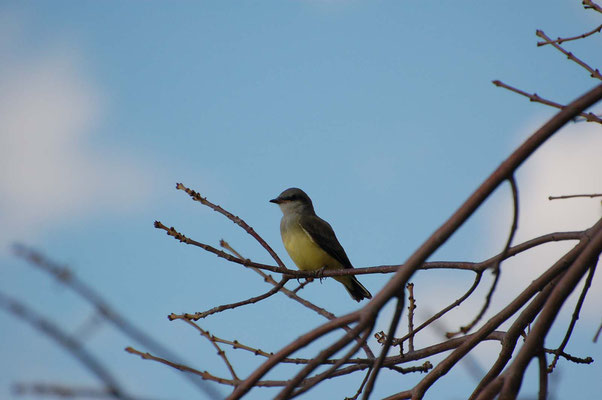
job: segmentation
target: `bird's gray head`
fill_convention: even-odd
[[[312,201],[304,191],[298,188],[289,188],[282,192],[277,198],[270,200],[273,203],[278,204],[283,214],[302,212],[314,212]]]

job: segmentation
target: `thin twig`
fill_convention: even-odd
[[[429,370],[433,368],[433,366],[430,361],[425,361],[422,365],[409,367],[407,367],[387,366],[388,369],[398,372],[402,374],[406,374],[410,373],[419,372],[425,373],[429,371]]]
[[[475,279],[472,285],[462,296],[446,307],[435,314],[430,318],[424,322],[414,330],[414,335],[448,312],[452,309],[458,306],[471,295],[478,286],[480,282],[482,276],[482,272],[478,272],[475,276]],[[393,345],[402,345],[403,341],[407,340],[409,338],[409,334],[393,341]],[[447,338],[450,338],[456,335],[446,335]]]
[[[286,269],[284,264],[276,253],[259,234],[256,233],[255,230],[239,217],[233,214],[203,197],[197,192],[188,188],[181,183],[176,183],[176,189],[185,191],[192,199],[206,206],[223,215],[242,228],[250,235],[267,251],[274,260],[282,269]]]
[[[528,98],[531,102],[535,102],[550,106],[558,109],[562,109],[566,106],[543,98],[536,93],[530,94],[526,92],[506,84],[498,80],[491,81],[495,86],[504,88],[513,92],[521,95]],[[591,112],[587,113],[586,112],[582,112],[577,115],[584,118],[587,122],[594,122],[602,124],[602,118],[598,117],[598,116]]]
[[[554,354],[554,355],[558,354],[559,356],[564,358],[569,361],[578,364],[590,364],[594,361],[592,357],[589,356],[585,357],[577,357],[567,353],[563,351],[561,352],[556,351],[558,350],[552,349],[545,349],[545,352],[549,354]]]
[[[363,400],[368,400],[369,397],[374,387],[378,374],[382,368],[384,362],[387,354],[391,346],[393,338],[403,310],[404,302],[403,286],[401,286],[401,293],[398,293],[395,299],[396,303],[395,309],[390,323],[388,333],[380,353],[373,366],[373,369],[367,382],[365,390],[362,397]]]
[[[207,338],[217,351],[217,354],[221,357],[232,376],[232,380],[238,381],[239,379],[237,375],[234,370],[234,369],[226,355],[225,351],[221,349],[217,342],[211,334],[193,322],[188,320],[184,319],[184,321],[198,330],[203,337]]]
[[[290,278],[284,277],[279,283],[267,292],[261,295],[237,302],[218,306],[203,312],[198,312],[191,314],[173,314],[168,315],[168,319],[171,320],[180,319],[196,321],[213,314],[247,305],[256,303],[269,297],[276,293],[287,283]]]
[[[26,395],[47,396],[52,396],[60,398],[85,398],[108,399],[112,399],[116,397],[111,391],[102,388],[84,387],[80,386],[80,387],[61,384],[47,383],[18,383],[13,385],[12,389],[15,394],[19,396]],[[134,400],[133,396],[128,399]],[[147,397],[143,400],[150,400]],[[140,396],[139,400],[143,399]]]
[[[257,268],[271,271],[272,272],[278,272],[292,276],[301,276],[298,271],[291,270],[284,268],[262,264],[255,263],[248,260],[238,258],[214,247],[210,245],[196,241],[187,237],[178,231],[173,227],[168,228],[159,221],[154,221],[154,227],[166,231],[167,235],[183,243],[199,247],[220,257],[232,262],[249,267]]]
[[[591,31],[574,37],[564,38],[559,38],[555,40],[551,41],[547,41],[539,42],[538,41],[537,46],[542,46],[553,43],[562,44],[563,42],[576,40],[585,38],[601,31],[602,29],[602,25],[601,25]]]
[[[206,371],[200,371],[191,367],[181,364],[172,362],[163,358],[155,356],[147,352],[142,352],[135,349],[131,347],[126,347],[125,351],[131,354],[137,355],[141,357],[142,359],[155,361],[166,365],[176,369],[180,371],[185,372],[191,373],[197,375],[206,380],[213,381],[218,383],[231,385],[233,386],[237,384],[239,380],[221,378],[213,375]]]
[[[595,335],[594,334],[593,342],[596,343],[599,337],[600,333],[602,333],[602,323],[601,323]]]
[[[336,319],[335,315],[307,300],[299,296],[296,292],[304,285],[300,285],[297,289],[291,291],[285,287],[281,287],[280,292],[284,294],[291,299],[297,302],[307,308],[330,320]],[[251,268],[264,279],[264,281],[274,286],[277,285],[276,281],[269,275],[257,268]],[[222,239],[219,244],[230,251],[238,257],[244,259],[242,255],[234,249],[226,242]],[[374,358],[374,355],[366,342],[362,347],[367,357]],[[342,329],[348,332],[352,329],[347,326],[342,326]],[[305,282],[306,285],[309,282]],[[361,340],[358,337],[357,340]]]
[[[513,175],[508,178],[512,191],[513,209],[513,217],[510,232],[500,257],[493,267],[494,280],[486,296],[485,301],[480,311],[474,319],[468,325],[460,327],[460,333],[464,334],[470,331],[481,319],[490,306],[491,300],[500,278],[501,272],[500,266],[509,250],[518,227],[519,210],[518,189],[514,176]],[[454,333],[447,333],[446,337],[452,337]]]
[[[351,397],[347,397],[343,400],[356,400],[361,393],[371,373],[371,368],[369,368],[362,381],[358,389],[355,394]]]
[[[591,285],[595,271],[595,264],[590,269],[590,270],[586,279],[579,298],[577,302],[570,322],[563,340],[560,345],[557,349],[553,350],[554,356],[552,361],[547,370],[549,374],[553,371],[559,358],[561,353],[563,353],[571,335],[577,321],[583,304],[588,291]]]
[[[582,3],[583,4],[585,9],[592,9],[599,12],[600,13],[602,13],[602,7],[601,7],[597,4],[594,2],[590,0],[583,0]]]
[[[583,197],[587,198],[602,197],[602,194],[576,194],[574,195],[552,196],[548,196],[548,200],[564,199],[575,198],[583,198]]]
[[[553,41],[541,30],[537,30],[536,35],[551,43],[550,44],[565,55],[567,56],[567,58],[573,61],[585,69],[589,72],[591,77],[597,79],[602,80],[602,75],[598,69],[594,69],[577,57],[571,52],[567,51],[558,44]]]
[[[414,351],[414,326],[413,321],[414,315],[414,311],[416,307],[415,300],[413,293],[414,283],[409,283],[405,286],[408,290],[409,295],[408,296],[408,304],[409,302],[408,309],[408,349],[410,352]]]

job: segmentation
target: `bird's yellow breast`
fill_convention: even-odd
[[[300,270],[317,270],[324,267],[330,269],[342,268],[341,264],[318,246],[311,238],[308,233],[297,224],[294,224],[297,226],[291,227],[282,233],[283,243],[291,258]]]

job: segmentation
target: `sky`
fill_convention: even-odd
[[[133,394],[160,399],[208,398],[170,368],[124,353],[123,347],[138,345],[95,317],[92,309],[66,288],[13,255],[10,247],[17,242],[37,249],[68,267],[136,325],[182,356],[193,367],[227,376],[227,372],[211,345],[187,324],[165,318],[169,313],[196,312],[257,295],[270,289],[256,274],[169,238],[152,225],[156,219],[192,238],[216,246],[221,238],[253,261],[271,263],[270,258],[253,239],[225,218],[191,200],[174,186],[179,181],[244,219],[293,267],[279,238],[280,210],[268,201],[288,187],[301,187],[312,197],[317,213],[331,223],[355,267],[402,263],[524,139],[555,114],[553,110],[490,84],[494,79],[565,104],[597,84],[588,73],[549,46],[537,48],[536,28],[553,37],[579,35],[601,24],[600,15],[569,1],[445,2],[311,0],[251,2],[116,2],[68,1],[40,2],[7,0],[0,3],[0,217],[0,292],[16,298],[84,341],[87,348],[108,365]],[[520,217],[516,243],[550,232],[585,229],[602,216],[600,199],[546,200],[549,195],[602,192],[602,127],[572,122],[551,139],[517,173],[520,197]],[[17,318],[0,310],[0,398],[17,398],[10,388],[17,382],[46,382],[94,386],[98,381],[53,342]],[[211,316],[199,324],[219,336],[273,352],[325,321],[279,294],[260,304]],[[602,279],[597,275],[567,350],[572,354],[597,360],[590,367],[561,361],[551,380],[553,398],[565,398],[579,386],[583,399],[600,393],[600,345],[591,340],[601,321]],[[506,183],[431,260],[480,261],[501,251],[511,222],[511,197]],[[505,262],[489,317],[571,246],[556,242]],[[458,272],[426,271],[413,277],[421,320],[462,294],[473,278]],[[338,283],[327,280],[303,288],[304,297],[340,315],[358,308]],[[476,381],[464,363],[457,373],[444,378],[427,393],[427,398],[463,398]],[[565,46],[595,68],[602,64],[601,35]],[[420,377],[382,374],[374,399],[411,387]],[[441,330],[454,330],[476,312],[486,291],[485,285],[463,311],[454,311],[442,321]],[[354,395],[356,375],[311,391],[304,398]],[[561,341],[576,299],[574,295],[563,309],[546,345],[553,348]],[[225,347],[243,377],[259,364],[259,358]],[[481,347],[472,367],[483,369],[496,356],[500,345],[489,344]],[[361,276],[361,282],[374,294],[385,285],[388,276]],[[428,329],[416,345],[427,345],[439,339],[440,332]],[[525,399],[537,392],[536,384],[525,382],[521,393]],[[248,398],[267,398],[276,392],[257,388]],[[377,321],[377,330],[385,329],[389,307]],[[295,369],[284,369],[268,377],[287,377]],[[310,347],[298,355],[311,357],[318,347]],[[224,396],[230,388],[211,386]],[[602,114],[601,104],[591,110]]]

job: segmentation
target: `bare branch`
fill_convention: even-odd
[[[301,298],[297,293],[298,290],[304,286],[307,282],[301,285],[296,289],[292,291],[284,287],[280,288],[280,292],[309,309],[330,320],[335,319],[335,315],[305,299]],[[257,268],[253,268],[253,270],[263,277],[265,282],[269,283],[274,286],[278,285],[273,278]],[[220,244],[238,257],[244,259],[242,255],[231,247],[228,243],[221,239]],[[368,358],[374,358],[374,354],[365,342],[362,347]],[[346,331],[350,331],[352,329],[347,326],[342,326],[341,328]],[[357,338],[358,342],[361,338]]]
[[[354,344],[354,346],[342,357],[334,362],[332,366],[324,372],[309,379],[307,379],[305,384],[299,389],[290,395],[290,393],[296,386],[300,384],[299,380],[293,378],[283,390],[275,399],[288,399],[299,395],[305,392],[327,378],[331,377],[334,372],[342,365],[348,361],[359,349],[367,340],[371,332],[371,329],[367,329],[361,337],[361,340]],[[305,375],[302,372],[299,376]]]
[[[259,243],[270,255],[281,269],[287,269],[279,257],[263,238],[256,233],[255,230],[239,217],[234,215],[221,207],[212,203],[195,191],[188,188],[181,183],[176,183],[176,189],[184,191],[194,200],[199,202],[204,205],[225,216],[233,222],[241,227]]]
[[[563,42],[576,40],[585,38],[601,31],[602,29],[602,25],[601,25],[591,31],[588,32],[574,37],[564,38],[559,38],[555,40],[551,41],[546,41],[536,43],[538,47],[553,43],[562,44]]]
[[[162,345],[142,330],[138,328],[119,313],[95,290],[77,277],[66,265],[62,265],[52,260],[39,251],[21,244],[14,244],[13,249],[16,255],[28,261],[28,265],[33,266],[49,274],[62,284],[76,293],[95,308],[100,315],[120,331],[141,345],[158,354],[174,360],[181,359],[166,347]],[[185,378],[199,389],[204,392],[211,398],[217,398],[221,397],[219,393],[200,380],[196,378],[186,375]]]
[[[584,235],[580,242],[545,272],[536,279],[526,288],[510,303],[488,321],[473,335],[471,339],[465,342],[455,350],[445,359],[441,362],[412,390],[416,398],[421,398],[426,391],[438,378],[446,373],[466,354],[479,343],[481,339],[485,337],[526,304],[533,296],[544,288],[561,273],[565,271],[568,267],[584,250],[589,243],[589,236]],[[602,232],[602,219],[587,232],[593,233]],[[493,398],[485,396],[484,399]]]
[[[368,399],[373,389],[378,375],[383,365],[384,361],[391,346],[395,332],[395,331],[400,320],[404,305],[404,300],[403,285],[400,285],[401,290],[397,290],[397,295],[394,299],[396,302],[396,306],[389,326],[389,330],[379,356],[374,364],[364,392],[362,398],[364,400]]]
[[[285,347],[265,362],[245,379],[228,398],[237,399],[243,396],[265,374],[283,358],[307,343],[335,329],[341,325],[357,321],[358,323],[352,331],[358,334],[371,324],[379,311],[391,298],[399,296],[399,288],[405,286],[412,275],[438,247],[446,241],[472,214],[493,191],[505,180],[542,144],[559,129],[582,111],[602,98],[602,85],[598,85],[563,109],[539,129],[505,160],[443,225],[432,234],[407,261],[404,268],[397,271],[381,291],[358,312],[351,313],[329,322],[313,330]],[[430,372],[415,390],[414,395],[420,399],[426,390],[434,381],[435,376],[448,366],[453,365],[454,361],[446,364],[441,363]],[[388,348],[386,344],[377,361],[374,371],[368,381],[364,396],[369,395],[382,358]],[[336,351],[344,345],[344,341],[340,340],[320,354],[330,355],[330,351]],[[483,334],[478,336],[478,340],[483,338],[492,331],[489,324],[485,324]],[[396,313],[391,320],[391,326],[397,326],[401,313]],[[513,309],[512,314],[503,317],[501,322],[517,311]],[[451,354],[460,355],[459,348]],[[473,345],[468,345],[463,350],[469,350]],[[536,280],[528,287],[534,287]],[[342,339],[352,340],[351,336]],[[389,341],[393,339],[390,333]]]
[[[500,400],[504,400],[515,397],[521,384],[524,371],[537,349],[543,347],[543,341],[557,315],[560,308],[583,276],[597,260],[602,250],[602,229],[592,229],[587,236],[591,236],[591,240],[575,260],[549,296],[543,309],[532,328],[524,344],[505,373],[506,377],[500,395]],[[597,224],[602,223],[602,218]]]
[[[408,349],[410,352],[414,351],[414,334],[415,336],[413,320],[414,315],[414,311],[416,307],[415,300],[413,293],[413,289],[414,285],[413,283],[409,283],[405,286],[408,290],[408,299],[409,303],[408,310]]]
[[[276,293],[288,282],[289,278],[284,277],[279,283],[267,292],[258,296],[234,303],[222,305],[203,312],[199,312],[192,314],[175,314],[173,313],[168,316],[168,320],[180,319],[197,321],[198,320],[213,314],[247,305],[256,303],[269,297]]]
[[[513,203],[513,218],[509,235],[500,257],[493,266],[494,279],[490,288],[486,296],[484,304],[475,318],[467,325],[460,328],[460,332],[465,334],[471,330],[481,319],[488,309],[494,292],[497,286],[501,274],[500,265],[505,258],[509,250],[518,226],[519,207],[518,194],[518,188],[514,176],[511,176],[508,180],[511,186]],[[447,337],[452,337],[452,334],[448,332]]]
[[[537,355],[539,368],[539,387],[538,400],[546,400],[548,392],[548,372],[546,367],[547,363],[545,353],[543,350],[540,350]]]
[[[557,352],[556,350],[548,349],[544,349],[547,354],[557,354],[561,357],[562,357],[571,362],[578,364],[590,364],[594,361],[592,357],[585,357],[583,358],[574,356],[563,351],[561,352]]]
[[[25,395],[52,396],[62,398],[84,398],[111,399],[115,397],[113,393],[107,389],[86,387],[77,387],[73,386],[48,383],[18,383],[13,386],[13,390],[16,395]],[[129,399],[134,400],[131,396]]]
[[[82,344],[75,338],[62,331],[57,325],[37,314],[22,303],[0,292],[0,308],[4,308],[8,312],[29,324],[36,329],[52,339],[63,348],[65,349],[85,367],[104,383],[106,390],[112,394],[114,398],[125,399],[129,399],[116,380],[105,366],[82,346]]]
[[[526,92],[506,84],[498,80],[494,80],[492,83],[498,87],[502,87],[506,89],[526,97],[529,98],[530,101],[539,103],[553,107],[559,109],[563,109],[565,106],[561,104],[545,99],[541,97],[536,93],[530,94]],[[602,124],[602,119],[596,115],[592,113],[586,113],[582,112],[577,115],[584,118],[587,122],[594,122]]]
[[[474,400],[478,395],[480,399],[489,399],[492,395],[485,390],[486,386],[488,390],[493,389],[487,386],[499,375],[510,360],[519,339],[524,333],[524,329],[533,321],[544,305],[553,288],[557,284],[558,276],[548,283],[521,313],[508,330],[502,342],[502,348],[496,361],[479,383],[468,400]]]
[[[193,322],[188,320],[184,319],[184,321],[198,330],[203,337],[207,338],[217,351],[217,354],[221,357],[232,376],[232,380],[238,381],[239,379],[234,370],[234,369],[226,355],[225,351],[221,349],[212,335]]]
[[[563,353],[566,346],[574,328],[577,320],[579,317],[580,311],[583,304],[588,291],[591,285],[595,271],[595,264],[590,269],[579,298],[577,302],[568,328],[564,338],[560,345],[557,349],[553,350],[554,357],[552,361],[547,370],[550,374],[552,372],[561,354]]]
[[[129,353],[140,356],[142,359],[155,361],[166,365],[181,371],[191,373],[197,375],[206,380],[212,381],[223,384],[234,385],[238,384],[238,380],[232,379],[226,379],[217,377],[213,375],[206,371],[200,371],[182,364],[175,363],[160,357],[153,356],[153,355],[147,352],[142,352],[135,349],[131,347],[126,347],[124,350]]]
[[[549,195],[548,200],[564,199],[575,198],[581,198],[585,197],[587,198],[602,197],[602,194],[576,194],[574,195],[554,196],[550,196]]]
[[[548,42],[554,47],[565,55],[567,56],[567,58],[575,62],[589,72],[591,77],[597,79],[602,80],[602,76],[598,69],[594,69],[577,57],[572,53],[567,51],[558,44],[550,39],[542,30],[537,30],[536,35],[542,38]]]
[[[602,13],[602,7],[601,7],[597,4],[594,2],[590,0],[583,0],[582,3],[583,4],[585,9],[592,9],[601,13]]]
[[[598,339],[600,334],[602,331],[602,323],[601,323],[593,339],[593,342],[596,343]]]
[[[360,394],[361,394],[366,383],[369,377],[371,372],[371,368],[369,368],[362,381],[358,389],[355,394],[355,395],[350,398],[346,397],[345,400],[356,400]]]
[[[414,330],[414,335],[420,331],[445,314],[452,309],[458,306],[471,295],[478,286],[480,282],[482,276],[482,272],[478,272],[475,276],[475,279],[471,287],[462,296],[427,320]],[[394,340],[393,345],[402,345],[403,341],[409,338],[409,333],[399,339]],[[456,335],[446,335],[447,339],[453,337]]]

